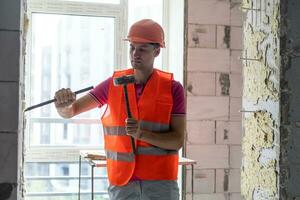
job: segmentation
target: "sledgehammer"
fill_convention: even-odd
[[[113,79],[114,85],[117,86],[122,85],[123,87],[125,98],[126,107],[127,117],[130,118],[132,117],[132,114],[131,114],[129,102],[127,88],[127,84],[130,84],[135,82],[135,80],[134,75],[126,75],[124,76],[118,77]],[[131,143],[133,151],[134,154],[135,152],[135,142],[133,137],[131,137]]]

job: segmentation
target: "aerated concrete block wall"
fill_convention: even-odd
[[[20,67],[20,39],[21,35],[20,22],[20,16],[21,4],[20,0],[1,0],[0,3],[0,199],[4,200],[8,199],[13,200],[17,200],[18,182],[18,155],[19,147],[18,149],[19,127],[19,101]]]
[[[194,176],[194,199],[201,200],[241,200],[240,191],[241,142],[242,131],[240,110],[242,102],[242,65],[240,59],[242,47],[242,22],[241,1],[237,0],[187,0],[187,55],[187,66],[186,70],[187,76],[186,82],[187,96],[187,134],[186,153],[187,157],[197,160]],[[190,185],[191,174],[189,170],[186,174],[187,178],[187,199],[191,199],[191,183]]]

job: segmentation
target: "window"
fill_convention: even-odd
[[[27,38],[28,54],[26,66],[26,99],[29,104],[33,105],[53,98],[55,91],[61,88],[69,88],[76,90],[97,84],[112,74],[116,66],[122,66],[126,59],[120,56],[125,45],[120,39],[124,35],[126,26],[121,25],[127,8],[126,1],[115,1],[111,4],[103,1],[92,1],[67,1],[57,0],[41,1],[33,0],[28,2],[28,14],[30,21],[30,31]],[[94,149],[103,150],[102,127],[100,123],[101,110],[96,109],[69,120],[63,119],[57,114],[54,105],[49,105],[33,110],[26,115],[27,120],[26,133],[25,178],[26,188],[26,199],[76,199],[78,190],[78,167],[79,149]],[[97,189],[96,188],[96,199],[109,199],[106,193],[107,183],[105,169],[95,169]],[[82,189],[82,199],[88,198],[90,190],[90,184],[89,177],[91,173],[89,167],[87,163],[82,165],[83,172]]]
[[[27,52],[25,72],[26,86],[26,101],[27,105],[33,105],[53,98],[55,91],[61,88],[70,88],[75,91],[92,85],[96,85],[110,76],[115,69],[129,67],[128,58],[127,43],[121,40],[126,36],[128,27],[136,21],[142,18],[151,18],[168,28],[165,14],[166,0],[155,0],[151,1],[145,0],[28,0],[28,13],[30,30],[27,36]],[[78,185],[78,163],[79,151],[83,149],[103,150],[103,138],[100,117],[104,108],[84,113],[72,119],[62,119],[56,112],[53,104],[38,108],[26,113],[25,146],[26,150],[25,157],[25,178],[26,190],[25,199],[32,200],[44,199],[49,200],[66,200],[77,199]],[[96,168],[95,173],[95,199],[108,199],[107,192],[106,168]],[[82,199],[89,199],[91,170],[88,163],[83,163],[81,167],[82,178],[81,187]],[[156,60],[155,66],[162,69],[168,70],[169,56],[164,49],[160,58]],[[173,2],[182,0],[172,0]]]

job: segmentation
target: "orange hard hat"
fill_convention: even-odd
[[[126,39],[124,40],[127,40],[131,42],[144,43],[158,43],[161,47],[165,47],[164,34],[164,32],[162,28],[159,24],[154,21],[150,19],[144,19],[135,23],[131,26],[128,34]]]

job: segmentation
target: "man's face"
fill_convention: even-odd
[[[155,46],[151,44],[140,43],[136,43],[132,42],[131,44],[130,42],[130,58],[131,64],[134,69],[149,69],[153,67],[154,60],[156,56],[158,56],[160,52],[160,48]]]

